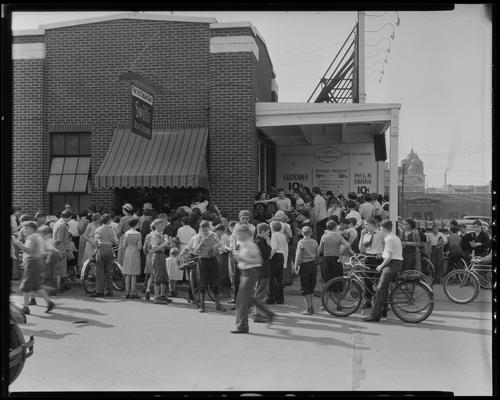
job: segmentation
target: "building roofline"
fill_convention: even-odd
[[[274,77],[276,77],[276,75],[267,45],[262,35],[256,27],[249,21],[239,21],[235,22],[224,22],[218,23],[220,22],[212,23],[210,25],[210,29],[217,29],[240,28],[251,28],[252,31],[255,37],[257,37],[261,40],[265,47]]]
[[[12,36],[39,36],[44,35],[44,30],[42,29],[32,29],[28,30],[20,30],[12,31]]]
[[[124,19],[145,20],[161,21],[184,22],[201,23],[212,24],[217,22],[216,18],[197,17],[174,15],[150,14],[141,14],[137,12],[126,12],[114,14],[80,19],[40,25],[38,29],[30,30],[23,30],[13,31],[12,35],[15,36],[43,35],[46,30],[81,25],[102,22]]]

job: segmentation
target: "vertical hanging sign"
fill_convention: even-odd
[[[140,88],[132,83],[131,85],[132,103],[132,132],[133,132],[148,139],[152,139],[152,128],[153,106],[153,95]]]

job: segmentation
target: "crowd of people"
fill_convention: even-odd
[[[367,265],[381,272],[376,300],[367,320],[379,320],[383,314],[384,293],[395,274],[402,270],[421,269],[421,256],[429,257],[437,269],[438,281],[447,271],[443,271],[444,251],[449,253],[448,269],[461,258],[468,261],[472,254],[486,256],[490,247],[490,238],[482,229],[480,220],[474,223],[474,232],[467,232],[465,227],[452,222],[449,236],[440,231],[436,224],[429,233],[419,230],[414,220],[407,219],[398,224],[396,235],[389,220],[389,200],[387,196],[376,194],[357,195],[351,192],[345,197],[315,188],[287,193],[282,189],[273,189],[269,193],[259,192],[255,197],[253,210],[239,211],[238,220],[230,221],[202,194],[198,194],[190,205],[166,210],[155,210],[152,203],[144,203],[141,209],[135,209],[129,202],[123,205],[120,213],[93,206],[76,214],[69,203],[57,218],[38,212],[35,216],[23,215],[21,208],[14,208],[11,216],[13,279],[19,278],[18,250],[22,252],[23,275],[19,289],[24,293],[24,311],[29,314],[29,305],[36,304],[35,293],[39,293],[47,302],[47,313],[55,306],[44,287],[53,287],[60,293],[68,289],[68,281],[75,280],[86,260],[96,257],[96,290],[93,297],[114,296],[111,274],[115,256],[114,248],[118,247],[117,260],[125,277],[125,300],[142,298],[137,289],[137,277],[144,277],[143,291],[145,300],[154,304],[169,304],[177,295],[177,284],[186,280],[185,273],[178,267],[190,257],[199,257],[200,291],[200,312],[205,312],[205,294],[209,286],[215,297],[215,309],[222,312],[226,311],[220,300],[219,291],[232,288],[235,296],[229,302],[236,309],[237,327],[232,333],[248,333],[248,312],[252,307],[254,322],[269,322],[275,315],[267,305],[285,303],[284,286],[290,285],[299,276],[305,306],[304,315],[314,314],[313,294],[316,286],[318,264],[323,283],[342,274],[342,265],[352,254],[365,253]]]

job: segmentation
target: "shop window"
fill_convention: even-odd
[[[412,214],[412,218],[415,219],[421,219],[422,217],[422,213],[420,212],[413,212]]]
[[[90,152],[91,148],[90,137],[90,133],[81,132],[75,133],[51,133],[52,155],[52,159],[47,188],[47,192],[52,193],[86,193],[88,188],[88,184],[90,169]],[[55,196],[56,202],[60,200],[60,196]]]
[[[60,192],[68,193],[73,192],[85,193],[87,190],[90,167],[90,157],[54,157],[52,160],[47,188],[47,192],[51,193]]]
[[[433,220],[434,218],[434,216],[432,212],[425,212],[424,215],[424,219],[427,220]]]
[[[74,212],[78,212],[81,210],[86,210],[90,206],[91,202],[91,196],[88,194],[73,194],[57,193],[51,195],[51,213],[57,216],[60,216],[60,214],[64,209],[65,204],[70,203]]]

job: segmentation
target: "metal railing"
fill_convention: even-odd
[[[311,102],[312,98],[315,103],[340,103],[355,102],[357,97],[355,79],[357,79],[356,73],[357,57],[356,47],[357,37],[357,30],[358,24],[356,24],[351,31],[345,41],[307,101]]]

